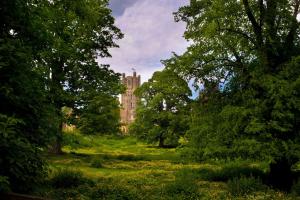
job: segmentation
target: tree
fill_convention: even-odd
[[[197,82],[201,81],[204,85],[206,95],[202,96],[208,101],[199,98],[200,107],[198,112],[204,112],[211,116],[212,121],[205,117],[194,118],[192,132],[193,137],[204,140],[201,144],[200,158],[207,155],[216,156],[228,156],[233,157],[240,156],[249,157],[253,156],[270,160],[271,176],[276,178],[272,181],[276,187],[289,186],[291,182],[291,168],[299,159],[299,112],[299,67],[299,23],[297,19],[300,1],[284,0],[244,0],[240,1],[230,0],[217,0],[213,1],[201,0],[191,0],[190,5],[180,8],[176,15],[176,19],[187,22],[187,29],[184,36],[194,42],[182,56],[176,56],[167,61],[169,68],[186,78],[193,79]],[[213,89],[220,84],[224,86],[218,92]],[[202,137],[207,133],[207,137]]]
[[[191,92],[186,82],[175,73],[170,71],[165,70],[160,72],[155,72],[150,80],[144,84],[135,91],[136,95],[141,99],[137,111],[137,117],[130,129],[130,131],[135,133],[139,137],[147,140],[151,142],[159,142],[159,146],[163,147],[167,145],[176,146],[178,143],[179,136],[183,136],[187,128],[185,119],[188,109],[189,97]]]
[[[99,95],[117,96],[121,90],[121,85],[119,79],[119,74],[117,74],[104,65],[99,66],[95,58],[102,57],[110,56],[108,48],[117,46],[114,41],[123,37],[119,29],[114,26],[114,19],[111,15],[111,11],[108,7],[108,0],[81,0],[75,1],[61,0],[59,1],[46,1],[42,7],[39,20],[48,21],[41,28],[47,36],[45,41],[46,47],[44,51],[39,54],[40,65],[46,68],[46,78],[48,82],[49,92],[49,97],[55,107],[57,116],[60,116],[60,122],[56,129],[56,144],[52,146],[51,151],[55,153],[61,153],[62,127],[63,121],[61,109],[66,106],[74,109],[74,116],[88,110],[89,104],[95,98]]]
[[[62,106],[70,106],[76,110],[85,111],[92,99],[102,95],[112,98],[118,95],[120,87],[119,75],[103,65],[99,66],[95,60],[97,56],[103,57],[109,56],[108,48],[116,46],[114,40],[123,37],[119,30],[113,25],[114,20],[105,0],[81,0],[77,1],[59,0],[52,1],[44,0],[2,0],[0,4],[0,116],[0,175],[1,183],[9,184],[12,190],[24,192],[29,190],[46,175],[46,164],[41,153],[49,144],[53,137],[58,140],[55,151],[60,152],[60,145],[62,122]]]
[[[117,98],[106,95],[106,96],[102,95],[102,96],[99,95],[92,99],[85,111],[81,114],[78,120],[79,129],[85,134],[115,134],[119,132],[120,124],[120,111],[119,102]]]
[[[47,97],[47,93],[45,90],[45,83],[43,78],[43,70],[36,67],[35,60],[35,53],[38,48],[34,35],[33,21],[37,16],[32,12],[35,8],[30,0],[26,3],[21,0],[5,0],[0,2],[0,70],[0,163],[0,176],[5,177],[13,191],[28,191],[45,176],[45,163],[42,158],[41,151],[48,143],[51,137],[51,131],[57,122],[55,116],[53,116],[54,110]]]

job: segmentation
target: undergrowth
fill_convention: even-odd
[[[227,199],[268,199],[272,200],[297,199],[299,195],[299,183],[295,183],[293,190],[293,195],[287,194],[280,191],[276,191],[264,184],[267,172],[266,163],[240,160],[232,161],[224,161],[200,163],[189,162],[181,159],[180,155],[176,149],[163,149],[150,146],[131,137],[103,136],[84,136],[77,132],[74,132],[65,137],[64,154],[59,156],[48,156],[49,163],[51,171],[49,179],[49,184],[45,184],[44,188],[40,189],[38,195],[51,199],[107,199],[111,200],[140,199],[165,199],[169,200],[190,199],[216,200]]]

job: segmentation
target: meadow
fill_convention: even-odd
[[[33,194],[50,199],[116,199],[120,200],[133,199],[249,199],[297,199],[300,187],[296,184],[292,192],[288,194],[271,188],[264,182],[264,178],[268,169],[268,163],[238,160],[229,162],[219,161],[200,163],[195,163],[187,160],[181,153],[181,148],[174,148],[164,149],[139,141],[135,138],[131,137],[103,136],[85,136],[78,133],[71,132],[64,135],[64,155],[46,155],[48,160],[50,170],[48,179],[43,184],[43,186],[35,190]]]

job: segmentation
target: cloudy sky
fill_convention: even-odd
[[[183,37],[185,26],[184,22],[178,23],[174,22],[174,17],[172,13],[178,10],[179,7],[188,3],[188,0],[110,0],[110,6],[116,20],[116,24],[121,30],[124,33],[125,37],[117,42],[121,48],[115,49],[111,49],[112,58],[101,60],[99,62],[111,65],[111,68],[120,73],[132,74],[132,68],[135,68],[138,74],[141,74],[143,82],[148,80],[154,72],[163,68],[160,60],[168,58],[172,55],[172,52],[179,54],[183,53],[187,47],[187,43]]]

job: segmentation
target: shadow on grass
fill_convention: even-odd
[[[177,146],[175,145],[166,145],[162,146],[154,145],[147,145],[146,148],[155,149],[176,149]]]
[[[132,161],[136,161],[147,160],[146,157],[142,156],[143,155],[127,154],[122,154],[118,155],[110,154],[105,154],[101,153],[97,154],[92,154],[94,155],[89,154],[73,152],[70,152],[71,155],[77,157],[85,159],[91,159],[96,158],[109,161],[112,160]]]
[[[289,192],[293,184],[298,189],[300,188],[299,183],[300,171],[293,171],[292,173],[293,181],[291,185],[288,185],[284,188],[276,187],[272,181],[273,180],[268,170],[264,170],[258,167],[251,166],[247,165],[240,165],[234,164],[236,165],[230,165],[226,166],[226,165],[221,168],[213,168],[213,165],[211,168],[189,169],[182,169],[186,171],[194,177],[201,180],[207,181],[226,182],[230,182],[232,183],[237,182],[238,184],[245,183],[249,184],[254,186],[254,182],[260,187],[262,184],[274,189],[277,189],[281,191]]]
[[[220,181],[225,182],[233,178],[248,177],[254,177],[259,178],[263,180],[266,178],[266,173],[260,169],[255,167],[247,166],[226,166],[221,169],[212,169],[204,168],[197,170],[197,176],[202,179],[208,181]]]
[[[168,160],[176,162],[180,162],[178,160],[178,156],[168,153],[163,153],[158,155],[152,154],[147,154],[143,155],[137,154],[118,154],[100,153],[94,154],[82,153],[72,152],[72,150],[69,154],[73,156],[71,157],[81,158],[88,162],[88,161],[90,158],[94,158],[96,157],[103,160],[110,161],[118,160],[125,161],[144,161],[163,160]]]

